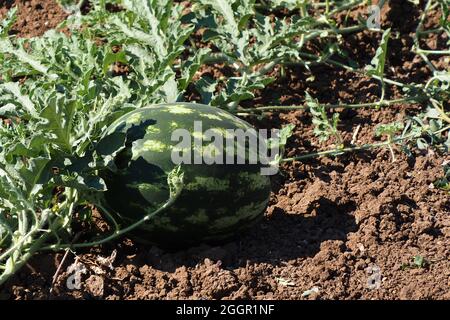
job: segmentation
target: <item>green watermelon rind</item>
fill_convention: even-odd
[[[184,247],[198,244],[202,242],[220,242],[237,236],[261,219],[269,200],[270,190],[270,178],[260,174],[260,165],[217,165],[203,165],[182,165],[185,178],[184,188],[173,206],[152,219],[133,232],[135,238],[164,247]],[[128,166],[115,172],[104,172],[103,176],[108,188],[105,197],[110,208],[120,218],[123,225],[127,225],[135,221],[165,202],[169,196],[169,189],[166,182],[167,174],[175,167],[170,158],[170,151],[177,142],[170,141],[170,131],[176,128],[184,128],[193,131],[193,120],[202,120],[204,130],[211,128],[224,129],[252,129],[250,124],[218,108],[193,103],[177,103],[151,106],[134,110],[115,121],[106,131],[106,135],[118,132],[128,133],[138,128],[144,136],[139,139],[130,141],[127,151],[131,149],[132,158]],[[139,128],[145,123],[145,127]]]

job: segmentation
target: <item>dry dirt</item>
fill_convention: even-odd
[[[144,247],[126,239],[78,254],[79,261],[88,267],[80,289],[70,290],[66,285],[71,275],[65,271],[74,260],[74,255],[69,255],[51,292],[53,274],[63,258],[63,253],[38,255],[0,290],[1,299],[70,299],[89,298],[112,299],[450,299],[450,264],[449,260],[450,212],[450,194],[432,187],[433,182],[443,175],[442,164],[450,158],[433,152],[418,154],[412,160],[397,150],[397,161],[393,163],[388,150],[384,149],[332,158],[314,159],[285,165],[281,173],[273,179],[273,196],[264,222],[234,242],[214,247],[206,245],[181,252],[165,252],[155,247]],[[322,102],[346,101],[351,102],[374,101],[379,93],[377,82],[334,68],[322,66],[311,69],[316,80],[306,81],[310,74],[304,68],[292,68],[274,84],[258,94],[258,98],[247,106],[278,102],[286,104],[302,104],[306,88]],[[425,66],[411,51],[412,36],[420,11],[405,1],[391,1],[383,11],[383,27],[389,26],[400,35],[391,41],[388,65],[389,76],[404,81],[419,81],[430,76]],[[45,30],[54,27],[67,16],[52,0],[38,1],[0,1],[0,16],[16,2],[19,7],[19,18],[13,32],[25,37],[41,35]],[[402,119],[420,106],[397,105],[388,109],[343,111],[341,126],[345,139],[350,140],[356,126],[360,125],[357,143],[375,142],[374,131],[375,125]],[[287,152],[290,157],[329,146],[334,142],[319,143],[312,133],[311,119],[304,111],[268,115],[264,120],[248,119],[256,125],[268,128],[290,123],[296,124],[295,136],[290,140]],[[351,57],[362,64],[370,61],[379,42],[379,36],[367,31],[345,36],[345,45]],[[378,271],[381,276],[380,288],[369,288],[368,282]],[[432,48],[444,43],[443,39],[430,38],[423,44]],[[421,269],[412,262],[415,256],[422,256],[426,262]],[[431,16],[427,21],[427,27],[433,26],[439,17]],[[432,60],[442,68],[448,68],[448,61]],[[218,66],[204,71],[213,74],[224,71]],[[98,258],[111,256],[116,251],[118,255],[105,262]],[[390,98],[398,97],[398,92],[391,90]],[[307,296],[302,294],[313,287],[313,292]]]

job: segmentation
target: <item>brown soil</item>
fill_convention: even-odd
[[[63,253],[38,255],[0,291],[1,298],[22,299],[62,299],[85,298],[120,299],[397,299],[450,299],[450,263],[449,259],[450,215],[450,194],[433,187],[433,182],[444,175],[442,166],[450,157],[431,152],[408,158],[397,149],[397,161],[393,162],[387,149],[330,158],[324,158],[292,163],[283,167],[281,173],[273,179],[273,195],[264,221],[236,241],[220,246],[203,246],[175,253],[135,244],[127,239],[79,254],[77,260],[87,267],[80,289],[71,290],[65,285],[72,275],[65,270],[75,259],[70,253],[50,293],[52,278],[63,257]],[[380,91],[376,82],[339,69],[322,66],[312,69],[314,81],[305,81],[311,75],[303,68],[288,69],[285,76],[259,94],[249,106],[279,103],[301,104],[306,90],[323,102],[347,101],[352,102],[375,101]],[[402,1],[390,1],[390,5],[383,13],[383,23],[400,34],[391,44],[388,67],[392,72],[391,77],[407,81],[418,81],[430,76],[424,65],[410,50],[413,30],[420,10]],[[349,142],[356,126],[360,125],[357,143],[373,142],[375,125],[402,119],[420,106],[398,105],[388,109],[346,111],[341,113],[343,137]],[[332,142],[320,143],[312,133],[311,119],[306,112],[298,111],[249,120],[259,126],[268,128],[290,123],[297,125],[295,135],[289,142],[287,154],[291,156],[331,146]],[[21,4],[24,8],[34,8],[34,14],[20,12],[17,32],[23,36],[37,35],[45,30],[29,27],[25,20],[29,15],[40,27],[49,17],[49,12],[58,12],[48,25],[54,26],[65,16],[51,1],[39,1],[43,9],[37,9],[32,0]],[[371,61],[380,37],[367,31],[345,37],[346,45],[352,59],[361,63]],[[381,275],[380,288],[369,289],[370,271],[377,268]],[[426,261],[420,268],[412,262],[415,256],[422,256]],[[204,71],[213,74],[226,72],[218,66]],[[431,49],[437,46],[436,38],[426,43]],[[305,291],[315,287],[317,292],[302,296]],[[12,5],[8,2],[0,9],[3,13]],[[390,97],[397,97],[399,93],[392,89]],[[398,11],[409,11],[408,19]]]
[[[22,37],[32,37],[39,36],[46,32],[46,31],[54,28],[65,19],[68,15],[55,1],[29,0],[2,0],[0,3],[0,17],[4,15],[11,7],[16,6],[18,9],[18,15],[17,20],[10,32]]]

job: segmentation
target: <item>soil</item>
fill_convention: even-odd
[[[17,19],[10,33],[23,37],[33,37],[42,35],[46,31],[55,28],[60,23],[65,20],[68,15],[55,1],[30,0],[26,1],[22,0],[2,0],[0,3],[0,16],[2,16],[12,7],[17,7]]]
[[[313,159],[284,165],[280,174],[273,178],[273,193],[264,221],[235,241],[219,246],[205,245],[180,252],[166,252],[155,247],[142,246],[126,239],[87,251],[68,255],[53,286],[52,279],[64,253],[39,254],[0,290],[0,297],[8,299],[315,299],[450,299],[450,263],[449,259],[450,237],[450,198],[448,193],[433,187],[433,182],[443,176],[443,165],[450,157],[433,152],[417,153],[412,159],[396,149],[396,161],[392,162],[389,150],[381,149],[331,158]],[[375,101],[380,89],[377,82],[337,68],[319,66],[308,71],[302,68],[287,68],[285,75],[260,93],[248,106],[279,103],[286,104],[302,104],[306,90],[323,102],[356,102]],[[398,35],[391,42],[387,69],[391,78],[406,82],[426,79],[430,75],[425,65],[411,52],[412,36],[421,10],[405,1],[390,1],[383,11],[382,27],[391,27]],[[374,142],[374,128],[379,124],[399,120],[419,110],[419,106],[399,104],[388,109],[342,111],[341,129],[345,140],[350,142],[356,126],[360,126],[356,143]],[[19,19],[13,31],[23,37],[40,35],[46,30],[54,27],[67,16],[52,0],[38,1],[2,1],[0,16],[16,2],[19,7]],[[295,135],[289,141],[287,155],[292,156],[332,146],[334,142],[320,143],[313,134],[310,116],[302,111],[267,115],[264,119],[248,118],[254,125],[269,128],[291,123],[296,125]],[[352,59],[361,63],[369,62],[379,43],[380,35],[366,31],[345,36],[344,45]],[[87,267],[79,289],[69,289],[67,284],[74,280],[68,267],[75,261]],[[430,37],[423,45],[434,49],[449,40]],[[448,61],[436,58],[431,61],[441,68],[448,69]],[[426,27],[435,26],[439,18],[433,15],[426,19]],[[225,72],[219,66],[204,71],[213,75]],[[419,256],[425,258],[420,267],[412,261]],[[382,277],[378,287],[370,281],[378,276]],[[389,92],[391,99],[399,96],[395,89]],[[348,17],[355,18],[356,12],[350,12]],[[315,74],[314,80],[306,79]]]

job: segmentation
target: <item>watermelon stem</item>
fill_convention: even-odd
[[[409,139],[414,138],[414,134],[410,134],[408,135],[402,135],[394,138],[388,137],[387,141],[377,143],[369,144],[365,144],[357,146],[352,146],[344,148],[338,148],[305,154],[303,155],[287,158],[280,159],[280,162],[288,162],[297,161],[323,156],[334,156],[341,155],[345,153],[374,149],[382,147],[388,147],[390,150],[393,157],[393,161],[395,161],[395,157],[393,154],[392,145],[405,140]],[[439,130],[432,133],[436,134],[443,130]]]
[[[81,248],[90,247],[106,243],[119,237],[133,230],[152,218],[154,216],[159,214],[173,205],[181,193],[184,187],[183,178],[183,173],[180,166],[178,166],[170,172],[167,179],[170,190],[170,195],[168,200],[159,208],[145,215],[141,219],[125,228],[121,229],[115,221],[114,219],[116,230],[111,234],[99,240],[90,242],[71,244],[59,244],[45,247],[41,250],[57,250],[71,248]],[[103,206],[96,204],[107,216],[112,218],[112,214]]]
[[[330,156],[328,155],[334,156],[341,155],[345,153],[359,151],[372,149],[386,146],[390,146],[392,142],[390,141],[383,142],[372,144],[366,144],[359,146],[355,146],[344,148],[339,148],[311,153],[293,157],[281,159],[280,162],[288,162],[297,161],[323,156]]]
[[[111,222],[114,226],[115,232],[119,231],[120,229],[120,227],[116,220],[111,213],[107,210],[105,206],[99,202],[95,204],[97,208],[99,208],[101,211],[101,213],[106,215],[107,219],[111,221]]]
[[[384,100],[376,102],[372,102],[355,104],[346,104],[342,103],[334,104],[324,104],[325,109],[335,109],[340,108],[347,109],[370,108],[384,106],[391,106],[397,104],[408,102],[417,102],[422,97],[418,96],[410,97],[390,100]],[[248,108],[240,108],[235,111],[238,115],[246,115],[260,112],[264,111],[268,111],[272,112],[275,110],[305,110],[308,108],[303,105],[294,105],[290,106],[282,105],[278,106],[274,105],[275,106],[268,106]]]

